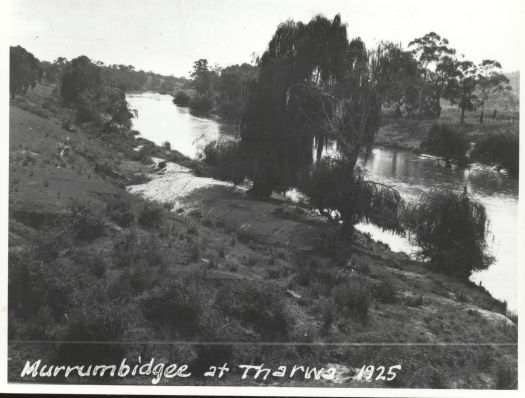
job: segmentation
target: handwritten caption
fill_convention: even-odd
[[[27,361],[21,373],[21,377],[43,378],[64,377],[114,377],[121,378],[141,376],[146,377],[151,377],[151,383],[157,385],[162,379],[187,378],[193,376],[189,365],[172,363],[168,364],[162,362],[156,363],[155,358],[143,363],[140,356],[137,363],[130,364],[124,359],[117,365],[53,365],[43,364],[41,359],[33,362]],[[206,378],[222,379],[234,368],[234,373],[239,374],[241,380],[250,379],[256,381],[265,381],[271,378],[281,379],[286,378],[299,378],[305,380],[318,380],[336,381],[338,377],[338,368],[334,366],[318,367],[299,365],[288,366],[282,365],[275,368],[267,367],[263,364],[257,365],[239,365],[233,366],[226,363],[219,365],[212,365],[201,375]],[[360,368],[354,369],[354,375],[344,378],[358,381],[386,381],[390,382],[396,378],[398,372],[402,368],[400,364],[388,366],[364,365]],[[347,374],[349,368],[345,368]]]

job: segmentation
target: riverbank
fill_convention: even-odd
[[[403,365],[397,379],[389,383],[380,379],[367,383],[347,379],[342,386],[462,388],[488,388],[513,386],[517,365],[517,322],[507,318],[505,305],[474,284],[467,285],[429,271],[423,265],[358,232],[352,244],[344,240],[318,215],[279,198],[259,202],[246,196],[242,189],[210,179],[205,166],[172,150],[162,148],[129,132],[118,137],[106,135],[87,126],[64,123],[68,112],[58,106],[52,111],[43,107],[53,94],[43,86],[10,105],[10,213],[9,248],[10,306],[9,333],[9,379],[17,382],[25,358],[85,360],[143,356],[190,363],[195,370],[220,358],[233,364],[260,362],[270,366],[304,363],[313,366],[335,365],[346,372],[366,365],[382,366]],[[89,340],[107,343],[87,347],[77,344],[14,343],[18,340]],[[279,385],[334,385],[327,382],[278,380]],[[147,344],[152,341],[186,341],[180,344]],[[233,375],[222,383],[243,384]],[[198,344],[189,342],[217,341],[223,345]],[[191,379],[189,384],[206,384],[204,379]],[[110,345],[109,341],[128,341],[126,345]]]
[[[503,134],[519,134],[519,120],[511,114],[500,114],[497,119],[486,118],[483,124],[478,123],[479,114],[476,112],[466,112],[465,123],[459,123],[459,117],[460,113],[458,109],[448,107],[444,109],[440,118],[436,120],[424,120],[397,118],[393,118],[390,112],[383,115],[379,129],[375,139],[375,145],[388,148],[404,150],[419,154],[421,142],[425,140],[432,126],[436,123],[445,123],[450,125],[458,132],[468,137],[469,142],[477,143],[488,136]]]

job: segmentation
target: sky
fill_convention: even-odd
[[[187,77],[195,60],[205,58],[212,64],[227,65],[253,61],[255,55],[262,54],[279,23],[292,19],[306,22],[319,13],[331,18],[339,12],[347,25],[349,37],[361,37],[370,49],[382,40],[389,40],[407,46],[412,39],[433,31],[447,38],[458,53],[475,62],[485,59],[495,59],[501,62],[504,71],[519,70],[523,33],[522,25],[525,18],[523,0],[484,1],[480,0],[298,0],[10,0],[9,28],[11,45],[21,45],[41,60],[51,61],[61,56],[71,59],[80,55],[109,64],[131,64],[136,68],[168,75]]]

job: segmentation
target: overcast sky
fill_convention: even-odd
[[[194,60],[206,57],[211,64],[225,65],[252,61],[254,53],[261,55],[279,23],[289,19],[306,21],[319,12],[331,18],[338,12],[347,25],[350,38],[360,36],[370,48],[380,40],[389,40],[407,45],[409,41],[430,31],[434,31],[449,39],[451,45],[476,63],[485,58],[500,60],[505,71],[519,70],[521,48],[523,44],[520,25],[524,23],[523,0],[482,1],[478,0],[358,0],[103,0],[10,0],[10,41],[12,45],[21,45],[41,60],[53,60],[62,55],[69,59],[82,55],[111,64],[132,64],[138,69],[179,76],[187,76]]]

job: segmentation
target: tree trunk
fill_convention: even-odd
[[[319,162],[322,156],[322,153],[324,145],[324,137],[320,136],[322,137],[318,137],[316,141],[316,161]]]
[[[481,108],[480,117],[479,121],[481,125],[483,123],[484,111],[484,105],[482,104]]]
[[[461,114],[460,123],[464,123],[465,108],[463,106],[461,109]]]

